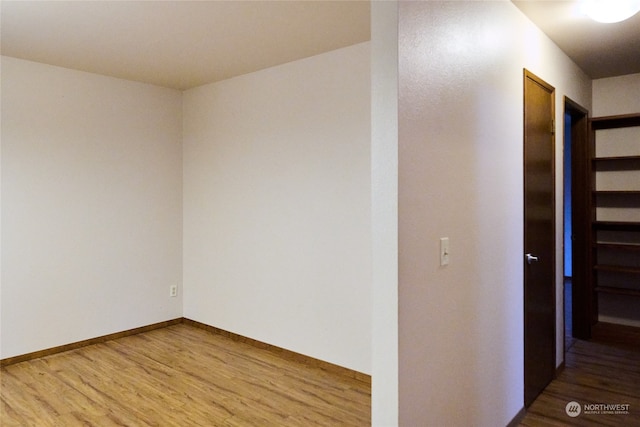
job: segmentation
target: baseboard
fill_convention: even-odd
[[[371,376],[354,370],[337,365],[279,347],[250,338],[230,332],[199,322],[187,318],[183,318],[183,323],[220,335],[227,337],[235,341],[243,342],[251,345],[257,348],[261,348],[276,354],[285,359],[317,368],[336,374],[358,380],[371,386]]]
[[[182,323],[183,318],[179,318],[149,325],[128,330],[102,336],[85,340],[25,354],[7,358],[0,360],[0,367],[31,360],[88,346],[124,337],[154,330],[177,324]]]
[[[285,359],[321,369],[336,374],[354,379],[371,385],[371,376],[357,371],[327,362],[253,339],[249,338],[186,318],[174,319],[128,330],[85,340],[17,356],[6,358],[0,360],[0,367],[31,360],[84,347],[109,341],[182,323],[208,331],[212,333],[224,336],[236,341],[244,342],[258,348],[264,349],[276,354]]]
[[[519,425],[524,418],[526,414],[526,410],[523,406],[520,410],[514,417],[507,425],[506,427],[515,427],[519,426]]]

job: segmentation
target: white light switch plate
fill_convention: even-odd
[[[442,237],[444,238],[440,238],[440,265],[443,266],[448,265],[450,260],[449,242],[449,238],[447,237]]]

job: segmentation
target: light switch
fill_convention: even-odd
[[[440,266],[444,266],[449,264],[450,257],[449,244],[449,238],[447,237],[442,237],[444,238],[440,238]]]

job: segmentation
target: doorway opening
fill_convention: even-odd
[[[565,107],[564,118],[564,135],[563,151],[564,155],[563,164],[563,223],[564,227],[563,240],[564,278],[563,285],[564,305],[564,345],[565,353],[575,342],[572,330],[572,268],[573,264],[572,243],[572,158],[572,140],[571,129],[572,117]]]
[[[590,179],[591,151],[587,110],[565,96],[564,103],[564,200],[563,207],[564,239],[564,295],[565,351],[569,349],[576,339],[590,339],[594,299],[591,289],[592,272],[590,259],[591,251],[589,245],[591,229],[591,212],[590,208],[591,186]]]

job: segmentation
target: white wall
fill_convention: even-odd
[[[371,49],[372,139],[371,143],[372,157],[372,221],[373,271],[372,290],[373,296],[372,319],[372,426],[393,426],[398,424],[398,39],[398,6],[396,2],[386,1],[374,1],[371,5]]]
[[[564,94],[589,109],[591,97],[591,80],[580,70],[510,2],[429,2],[401,2],[399,12],[399,391],[400,425],[464,425],[491,426],[506,425],[523,406],[523,67],[556,87],[556,123],[562,123]],[[556,133],[557,229],[558,364],[562,359],[562,132]],[[439,237],[450,237],[450,266],[439,267]]]
[[[640,113],[640,73],[616,77],[593,80],[593,117]],[[599,294],[599,321],[622,324],[640,327],[640,299],[608,294]],[[640,155],[639,128],[624,128],[597,131],[596,140],[596,152],[597,156],[618,155]],[[597,184],[599,189],[638,189],[637,184],[640,180],[640,174],[636,171],[627,171],[623,172],[609,172],[597,173]],[[597,218],[613,220],[627,220],[640,221],[640,209],[631,209],[599,208]]]
[[[365,43],[187,91],[184,97],[184,317],[366,373],[371,373],[371,277],[370,146],[370,44]]]
[[[176,318],[182,315],[181,298],[168,298],[169,286],[181,282],[181,238],[182,216],[181,193],[181,92],[10,58],[2,57],[2,258],[1,357],[5,358]]]
[[[2,215],[2,179],[3,175],[2,170],[2,137],[1,133],[2,125],[2,114],[0,114],[0,333],[3,331],[1,309],[2,311],[2,276],[3,278],[2,269],[2,222],[3,224]],[[2,110],[2,83],[1,85],[2,77],[2,56],[0,56],[0,113]],[[0,334],[0,359],[2,358],[2,340]]]
[[[597,79],[593,81],[593,117],[597,117],[623,114],[640,113],[640,73],[628,75],[608,78]]]

